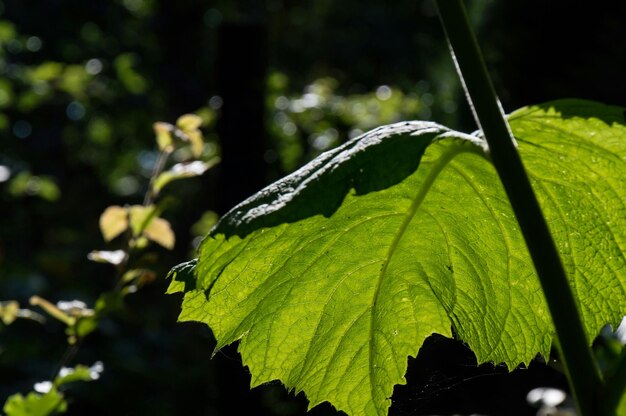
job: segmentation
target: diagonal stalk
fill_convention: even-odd
[[[515,143],[490,79],[474,34],[469,24],[462,0],[437,0],[439,15],[447,37],[453,59],[477,123],[488,143],[491,159],[506,192],[529,250],[547,302],[555,328],[561,355],[564,362],[569,382],[581,416],[601,415],[599,398],[602,388],[602,381],[592,356],[578,310],[555,245],[516,148]]]
[[[626,390],[626,347],[622,347],[621,353],[617,363],[613,366],[612,371],[607,375],[606,400],[606,404],[605,409],[607,413],[612,412],[616,413]]]

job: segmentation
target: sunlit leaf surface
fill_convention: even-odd
[[[176,268],[170,292],[185,291],[180,319],[205,322],[211,327],[220,347],[238,341],[244,365],[249,366],[254,386],[277,378],[294,391],[305,391],[311,406],[326,401],[352,415],[384,415],[390,405],[394,385],[404,383],[408,356],[416,356],[425,338],[434,332],[466,341],[481,362],[505,363],[511,368],[550,351],[553,328],[535,272],[505,194],[479,138],[454,132],[434,123],[410,122],[379,128],[326,153],[288,177],[263,190],[227,213],[201,245],[199,260]],[[561,101],[519,110],[509,118],[524,161],[557,242],[588,332],[593,337],[605,323],[617,324],[626,311],[624,248],[626,244],[626,132],[623,109],[582,101]]]

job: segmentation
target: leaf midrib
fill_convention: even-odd
[[[456,143],[446,150],[434,164],[421,186],[413,200],[413,201],[390,246],[378,277],[370,312],[369,360],[369,379],[371,398],[375,399],[375,384],[373,380],[375,372],[374,364],[375,336],[376,324],[375,313],[383,281],[387,273],[388,267],[393,257],[400,242],[404,237],[409,226],[436,179],[450,161],[460,154],[465,153],[474,153],[484,157],[485,155],[483,150],[477,146],[467,146],[465,142]]]

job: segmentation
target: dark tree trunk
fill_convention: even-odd
[[[225,24],[220,28],[218,44],[217,73],[217,91],[223,102],[217,129],[220,140],[222,155],[222,162],[220,168],[220,184],[218,188],[218,210],[222,214],[244,199],[260,189],[265,183],[265,163],[263,157],[265,149],[264,108],[264,91],[267,61],[266,27],[259,24]]]

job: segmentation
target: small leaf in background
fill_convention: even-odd
[[[27,171],[22,171],[9,180],[9,193],[15,197],[32,196],[36,196],[51,202],[58,200],[61,194],[60,190],[52,178],[47,176],[36,176]]]
[[[204,139],[202,134],[200,130],[193,130],[185,132],[188,137],[190,142],[190,146],[193,156],[197,158],[201,156],[204,149]]]
[[[37,178],[36,182],[38,189],[37,195],[46,200],[52,202],[56,201],[61,197],[61,192],[59,188],[56,184],[53,179],[44,176],[34,177]]]
[[[156,140],[160,151],[169,153],[174,150],[172,133],[173,127],[171,124],[163,122],[157,122],[153,124],[153,128],[156,136]]]
[[[126,208],[119,206],[110,206],[101,214],[99,222],[101,232],[105,241],[108,242],[122,233],[128,228],[128,211]]]
[[[90,367],[82,365],[78,365],[74,367],[62,367],[54,382],[54,386],[58,387],[64,384],[79,381],[91,381],[99,379],[104,369],[102,362],[98,361]]]
[[[197,161],[182,163],[175,164],[171,169],[160,174],[155,180],[153,185],[154,193],[158,194],[166,185],[175,180],[203,175],[202,174],[219,162],[219,158],[214,158],[207,162]]]
[[[60,301],[56,303],[57,308],[67,315],[75,319],[74,323],[66,328],[66,334],[68,337],[69,344],[75,344],[77,340],[82,338],[97,329],[99,321],[94,310],[87,307],[87,306],[84,302],[77,300],[73,300],[71,301]]]
[[[145,236],[149,239],[170,250],[174,248],[175,240],[175,236],[170,224],[167,220],[160,218],[153,218],[153,219],[143,232]]]
[[[212,127],[217,119],[217,111],[209,107],[202,107],[194,112],[202,119],[202,125],[206,127]]]
[[[60,301],[56,303],[57,308],[69,316],[77,318],[89,317],[94,315],[94,311],[88,307],[85,303],[79,300],[73,300],[69,301]]]
[[[142,285],[151,282],[155,280],[156,276],[154,272],[148,269],[133,269],[126,272],[122,277],[122,281],[126,283],[133,283],[137,285]]]
[[[156,206],[152,205],[145,206],[141,205],[134,205],[129,208],[130,212],[130,226],[135,237],[139,236],[149,225],[152,221],[156,214],[157,209]]]
[[[124,305],[123,300],[123,296],[120,292],[116,291],[112,291],[101,294],[97,300],[94,309],[97,314],[108,313],[110,312],[123,310]]]
[[[191,227],[191,233],[195,236],[203,236],[207,235],[213,226],[217,223],[219,219],[219,215],[213,211],[209,210],[204,212],[200,219]]]
[[[199,129],[203,122],[202,118],[194,114],[186,114],[178,118],[176,125],[183,133],[183,140],[189,141],[192,154],[197,158],[201,156],[204,148],[204,139],[202,133]]]
[[[130,270],[123,275],[122,280],[126,285],[122,290],[122,294],[127,294],[134,293],[142,287],[147,284],[153,282],[156,278],[156,274],[152,271],[148,269],[134,269]]]
[[[106,251],[102,251],[94,250],[87,255],[87,258],[92,261],[103,263],[107,263],[115,265],[121,264],[124,260],[126,256],[126,252],[122,250]]]
[[[35,392],[31,392],[25,397],[20,394],[16,394],[9,397],[4,405],[3,410],[7,416],[44,416],[53,415],[65,412],[67,408],[67,403],[62,394],[58,392],[55,388],[51,388],[46,394],[40,394]]]
[[[5,325],[9,325],[17,319],[18,315],[19,307],[19,303],[15,301],[9,301],[5,302],[0,302],[0,317]]]
[[[45,81],[52,81],[62,76],[63,74],[65,64],[59,63],[60,62],[47,61],[29,70],[27,75],[32,82]]]
[[[202,124],[203,121],[202,118],[194,114],[186,114],[179,117],[176,122],[176,125],[178,128],[186,133],[190,131],[198,129]]]
[[[54,318],[60,321],[69,326],[74,325],[76,321],[75,317],[70,316],[58,307],[47,300],[39,296],[35,295],[29,299],[29,303],[33,306],[37,306],[41,307],[44,311]]]
[[[68,336],[71,344],[73,344],[75,340],[83,338],[97,329],[99,322],[96,316],[88,316],[90,317],[79,318],[73,326],[66,329],[66,333]]]
[[[145,248],[149,245],[149,241],[146,237],[142,236],[140,236],[131,241],[130,244],[133,249],[141,250]]]
[[[0,303],[0,319],[5,325],[9,325],[14,322],[18,318],[25,319],[29,319],[35,321],[39,323],[45,323],[45,317],[40,314],[33,311],[29,309],[22,309],[17,301],[4,301]]]

